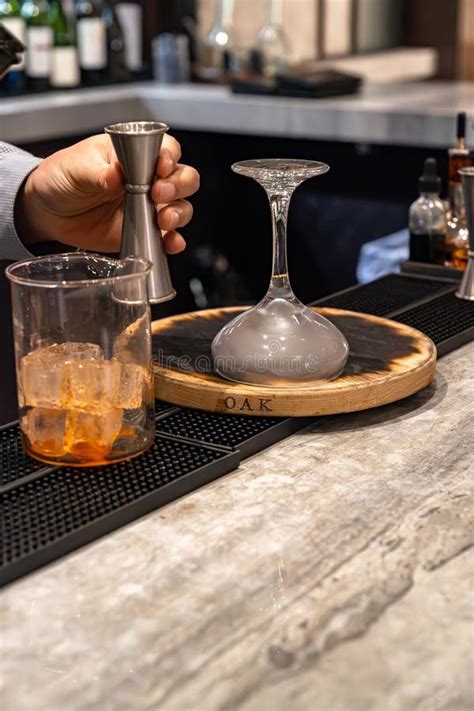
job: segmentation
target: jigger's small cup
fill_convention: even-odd
[[[147,297],[147,280],[152,265],[141,257],[118,260],[95,254],[70,253],[25,260],[8,267],[6,273],[11,283],[14,336],[20,423],[23,446],[32,457],[53,465],[82,466],[102,465],[130,458],[146,450],[154,442],[154,394],[151,367],[151,342],[150,309]]]
[[[168,129],[166,124],[157,122],[140,121],[113,124],[104,129],[111,139],[118,158],[124,172],[126,197],[125,202],[120,257],[139,256],[149,260],[153,265],[148,280],[148,296],[151,303],[160,303],[172,299],[176,294],[171,282],[167,258],[164,249],[160,230],[157,223],[156,210],[150,194],[156,170],[156,166],[163,138]]]

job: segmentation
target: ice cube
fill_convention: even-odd
[[[143,400],[143,390],[146,384],[147,374],[147,370],[143,367],[135,364],[127,363],[120,363],[120,370],[121,373],[117,405],[125,409],[133,409],[141,407]]]
[[[28,411],[21,421],[21,428],[27,437],[33,450],[44,455],[58,457],[63,455],[65,450],[64,442],[66,414],[64,410],[36,407]]]
[[[121,373],[119,364],[115,359],[109,360],[88,360],[74,361],[69,364],[68,398],[67,403],[69,407],[92,410],[109,410],[117,403]]]
[[[64,360],[68,361],[73,360],[102,360],[104,357],[103,350],[99,345],[91,343],[73,342],[66,342],[64,343],[56,344],[49,346],[48,351],[57,355],[63,356]]]
[[[95,411],[79,409],[68,409],[66,417],[66,425],[65,444],[66,450],[70,452],[85,444],[90,450],[99,449],[105,449],[110,450],[121,430],[123,415],[122,409],[116,408],[100,411]]]
[[[88,343],[71,342],[67,343],[55,344],[42,348],[37,348],[21,358],[20,367],[19,399],[21,407],[25,405],[39,407],[61,407],[67,403],[69,383],[69,370],[66,365],[73,360],[94,360],[103,359],[103,351],[99,345]]]
[[[61,407],[63,403],[64,380],[67,380],[66,365],[62,356],[50,352],[48,348],[33,351],[22,358],[20,364],[20,399],[22,403],[30,406],[48,408]]]

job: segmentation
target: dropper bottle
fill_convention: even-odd
[[[411,206],[409,212],[410,247],[410,261],[437,264],[444,264],[445,254],[446,228],[446,215],[445,206],[440,197],[441,185],[441,180],[437,173],[437,164],[435,158],[426,158],[424,166],[424,172],[419,181],[420,196]]]

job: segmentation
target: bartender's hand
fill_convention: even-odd
[[[107,134],[91,137],[46,158],[28,177],[17,199],[15,216],[16,226],[20,237],[25,244],[54,240],[69,245],[95,251],[119,252],[124,202],[124,184],[123,175],[110,139]],[[171,254],[181,252],[185,247],[185,241],[176,229],[186,225],[192,217],[192,205],[185,199],[197,191],[199,187],[199,175],[194,168],[179,163],[181,152],[179,142],[165,134],[156,171],[156,179],[151,193],[156,205],[158,223],[162,231],[166,251]]]

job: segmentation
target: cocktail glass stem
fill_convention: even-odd
[[[289,278],[288,270],[287,251],[287,226],[289,206],[293,191],[282,193],[273,193],[267,192],[270,204],[272,220],[273,246],[272,273],[269,287],[266,298],[281,298],[290,299],[294,297]]]

